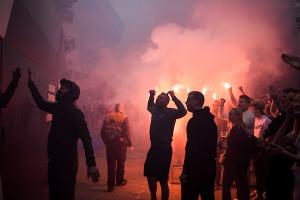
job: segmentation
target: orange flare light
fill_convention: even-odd
[[[217,94],[215,93],[214,92],[212,96],[214,100],[217,100]]]
[[[204,96],[207,92],[209,90],[205,87],[201,89],[203,90],[202,91],[202,92]]]
[[[226,83],[223,84],[226,89],[228,89],[232,86],[230,84],[226,82]]]

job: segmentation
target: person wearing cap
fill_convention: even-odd
[[[124,177],[125,171],[125,167],[126,153],[127,147],[133,148],[132,143],[130,136],[130,128],[128,118],[125,112],[124,106],[121,104],[115,104],[115,112],[107,114],[104,120],[101,130],[101,137],[103,141],[106,146],[106,151],[108,170],[108,181],[107,179],[108,192],[113,192],[115,185],[119,186],[126,185],[127,181]]]
[[[92,141],[82,112],[75,106],[75,102],[79,97],[80,93],[80,89],[78,85],[72,81],[63,78],[60,82],[60,87],[56,93],[56,102],[47,102],[43,98],[32,79],[30,68],[28,71],[28,87],[37,106],[42,110],[46,112],[51,113],[53,117],[50,131],[48,136],[47,151],[49,161],[48,164],[48,178],[49,200],[74,200],[75,196],[76,174],[77,176],[78,164],[77,141],[80,137],[82,141],[84,148],[86,160],[88,178],[91,178],[93,182],[98,182],[100,175],[96,165],[92,143]]]

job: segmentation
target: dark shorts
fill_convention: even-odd
[[[172,156],[172,148],[170,147],[151,147],[149,151],[148,152],[146,160],[144,166],[144,176],[150,177],[154,177],[159,181],[168,181],[170,167]]]

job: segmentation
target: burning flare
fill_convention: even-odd
[[[227,89],[229,89],[231,87],[230,83],[226,82],[222,85]]]

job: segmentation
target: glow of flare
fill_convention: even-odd
[[[225,82],[224,84],[223,84],[226,89],[229,89],[231,87],[230,83]]]
[[[217,94],[215,93],[214,92],[212,96],[214,100],[217,100]]]
[[[186,91],[187,89],[187,93],[190,93],[190,87],[187,87]]]
[[[209,90],[205,87],[201,89],[203,90],[202,91],[202,92],[204,96],[207,92]]]
[[[178,93],[180,89],[184,88],[183,87],[183,85],[179,84],[175,84],[173,87],[173,91],[176,93]]]
[[[155,91],[158,91],[159,89],[159,87],[157,85],[155,88]]]

